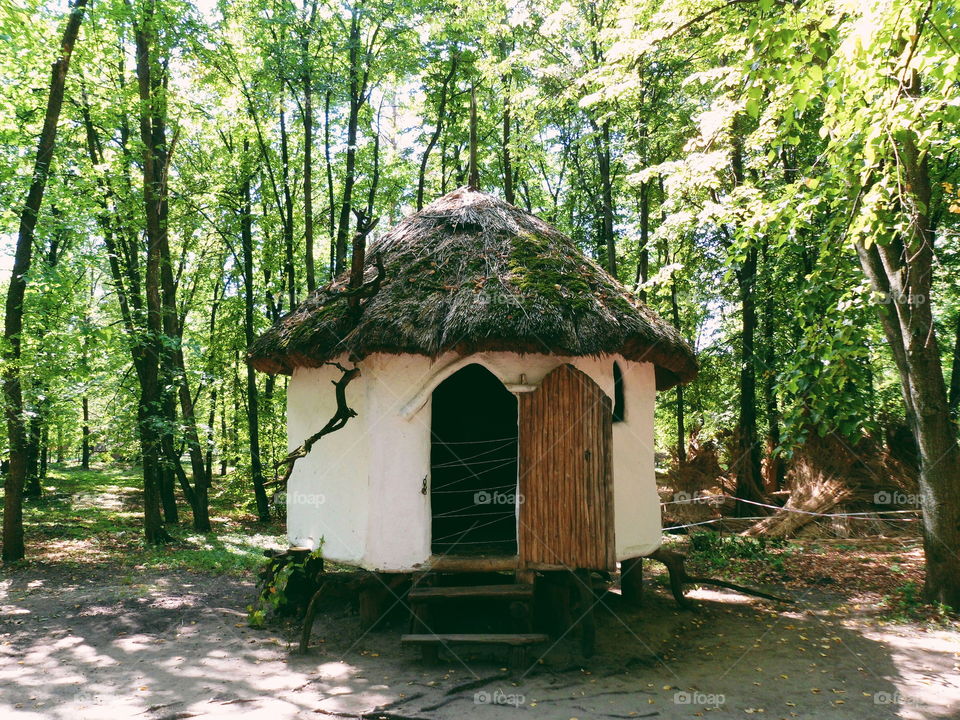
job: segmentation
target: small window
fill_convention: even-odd
[[[625,416],[625,407],[624,396],[623,377],[619,365],[615,362],[613,366],[614,394],[614,402],[612,416],[612,422],[620,422],[624,420]]]

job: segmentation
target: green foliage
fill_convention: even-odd
[[[321,544],[317,549],[297,560],[287,560],[277,568],[277,560],[272,560],[267,564],[266,569],[268,576],[265,581],[261,583],[259,593],[254,603],[248,606],[248,623],[254,627],[262,627],[271,617],[285,609],[289,602],[287,591],[288,586],[292,578],[303,575],[309,565],[323,561],[322,548],[323,544],[321,538]]]
[[[731,559],[766,560],[775,569],[782,569],[784,560],[769,553],[771,549],[782,549],[787,547],[787,541],[782,539],[755,538],[737,535],[722,535],[713,531],[702,531],[690,535],[690,548],[697,553],[699,558],[717,567],[725,567]]]

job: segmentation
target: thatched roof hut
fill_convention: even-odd
[[[345,275],[312,295],[251,345],[248,359],[259,370],[292,374],[287,394],[288,436],[291,448],[319,431],[338,409],[331,384],[342,372],[327,361],[359,363],[346,395],[357,417],[324,438],[294,468],[287,489],[287,532],[293,545],[319,547],[332,560],[390,572],[445,567],[543,572],[562,568],[613,569],[617,561],[650,554],[660,543],[660,512],[654,472],[654,409],[656,390],[692,379],[697,369],[692,352],[676,331],[643,306],[560,232],[536,217],[483,192],[462,187],[401,222],[370,246],[362,285]],[[376,289],[359,300],[357,287]]]
[[[249,360],[259,371],[290,374],[296,366],[314,367],[345,353],[356,360],[374,353],[413,354],[435,357],[450,350],[462,355],[495,350],[575,356],[597,356],[617,353],[630,360],[655,364],[658,390],[694,378],[697,367],[692,351],[675,330],[639,302],[595,262],[583,255],[570,239],[544,221],[489,194],[465,187],[448,194],[407,218],[373,244],[367,255],[367,279],[375,274],[374,257],[380,252],[386,273],[380,291],[366,303],[362,313],[349,312],[344,294],[348,284],[348,273],[311,296],[258,339],[250,348]]]

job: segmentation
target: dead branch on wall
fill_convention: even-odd
[[[323,364],[336,367],[343,373],[339,379],[334,382],[337,408],[334,414],[320,430],[308,438],[276,465],[275,470],[286,465],[284,474],[277,484],[285,488],[294,468],[296,461],[305,456],[310,452],[315,443],[323,437],[340,429],[352,418],[357,415],[356,411],[348,406],[346,398],[346,386],[361,373],[359,367],[347,368],[337,362],[327,362]]]

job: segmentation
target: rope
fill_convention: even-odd
[[[855,517],[862,516],[871,517],[877,515],[917,513],[921,510],[882,510],[851,513],[819,513],[782,506],[776,506],[738,498],[727,495],[709,496],[710,499],[715,498],[731,499],[756,506],[777,510],[822,517]],[[682,500],[660,502],[661,506],[667,505],[696,503],[701,504],[711,504],[706,496]]]

